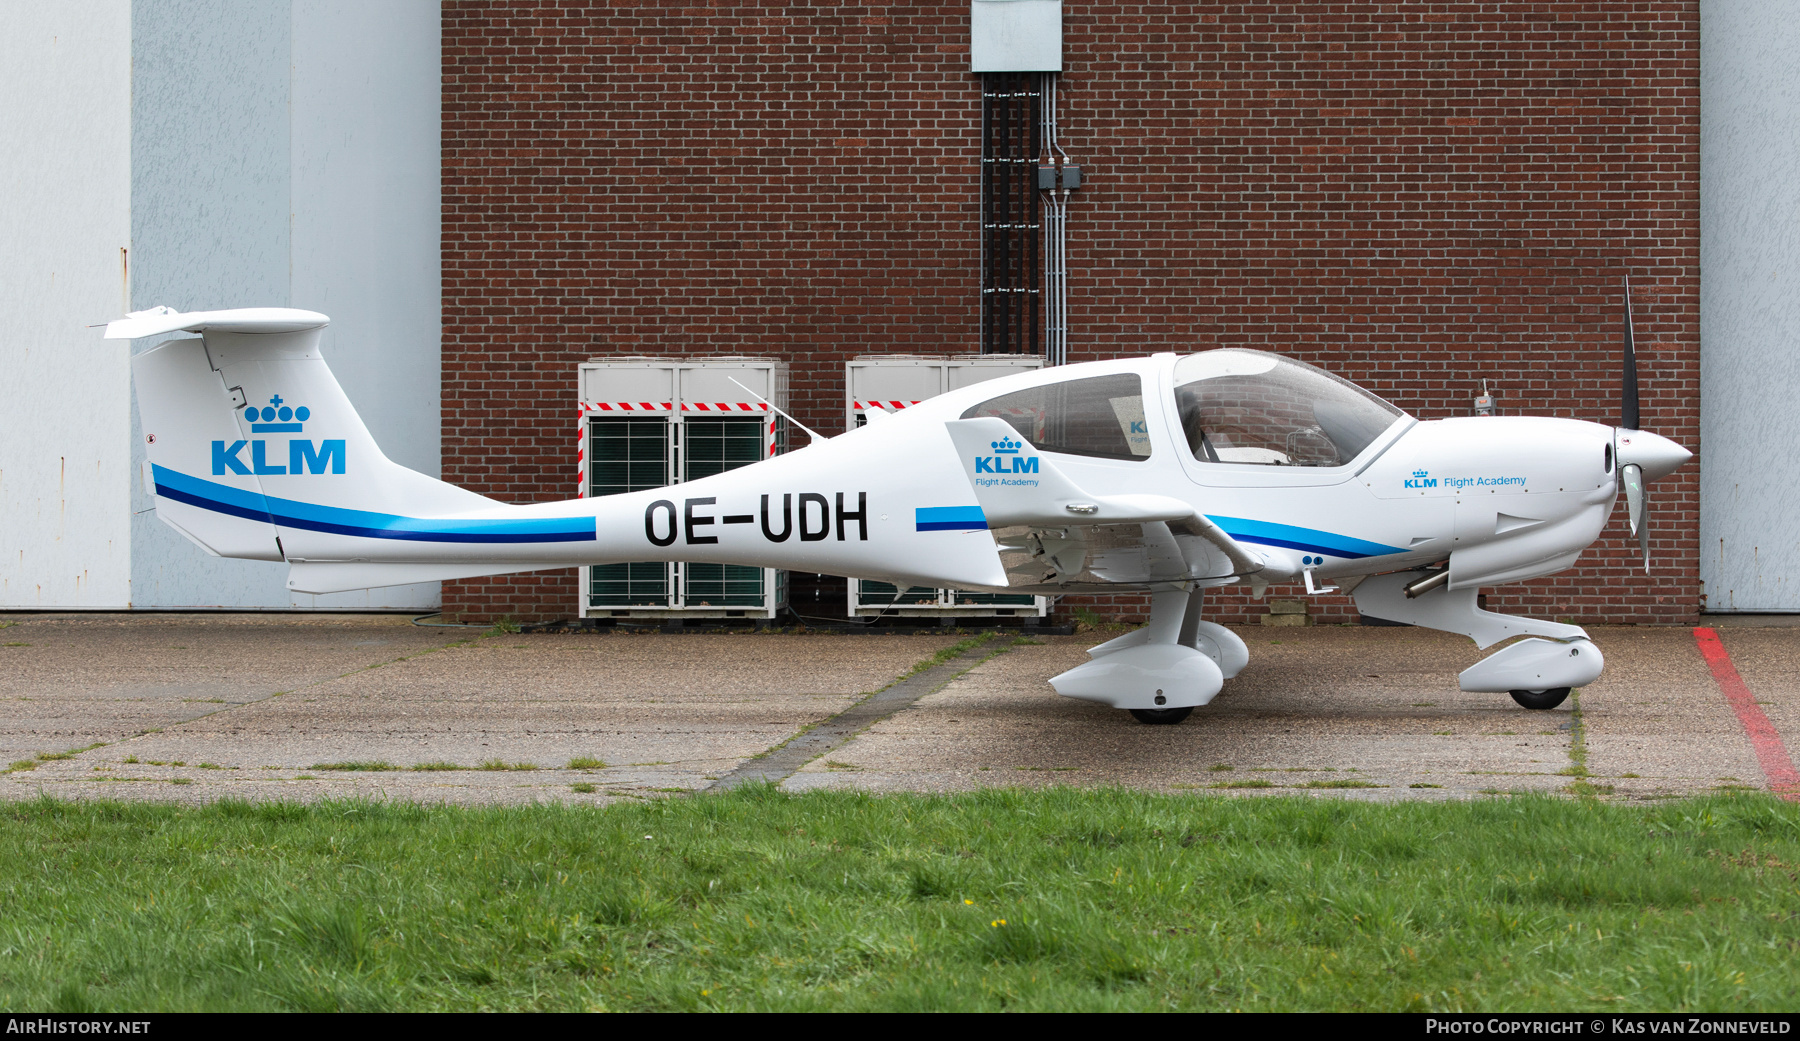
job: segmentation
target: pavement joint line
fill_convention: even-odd
[[[1575,688],[1570,694],[1571,714],[1567,752],[1570,762],[1569,767],[1556,772],[1556,776],[1567,776],[1571,778],[1570,783],[1564,789],[1566,793],[1582,797],[1591,797],[1599,792],[1589,781],[1586,719],[1580,702],[1581,688]]]
[[[801,728],[796,734],[757,757],[748,760],[701,790],[718,792],[750,783],[764,782],[779,785],[809,763],[840,748],[869,727],[909,707],[928,694],[935,693],[960,676],[1010,649],[1010,644],[994,647],[985,639],[955,657],[923,671],[912,674],[860,700],[835,715]]]
[[[1698,649],[1709,668],[1716,684],[1734,712],[1751,745],[1771,790],[1789,801],[1800,801],[1800,776],[1778,730],[1762,709],[1736,668],[1716,631],[1708,627],[1696,627],[1693,631]]]

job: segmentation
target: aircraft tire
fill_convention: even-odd
[[[1149,725],[1171,725],[1180,723],[1192,713],[1193,706],[1176,708],[1160,709],[1129,709],[1130,713],[1138,722]]]
[[[1539,691],[1517,690],[1510,691],[1512,698],[1524,708],[1534,710],[1547,710],[1556,708],[1570,695],[1571,687],[1558,687]]]

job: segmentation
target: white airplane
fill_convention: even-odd
[[[1548,417],[1475,417],[1419,421],[1352,383],[1281,355],[1233,348],[1068,365],[1002,378],[939,396],[796,451],[670,489],[510,506],[399,466],[384,457],[319,353],[324,314],[277,308],[179,313],[160,307],[109,323],[108,339],[191,331],[132,359],[159,517],[212,555],[288,562],[290,589],[313,593],[602,563],[663,560],[727,563],[870,578],[911,586],[1054,594],[1132,589],[1152,592],[1150,624],[1089,650],[1092,660],[1049,680],[1058,693],[1127,710],[1144,723],[1176,723],[1212,700],[1249,660],[1245,643],[1227,628],[1201,619],[1204,589],[1302,581],[1309,592],[1349,590],[1365,615],[1467,635],[1481,648],[1523,636],[1459,674],[1464,691],[1507,692],[1525,708],[1549,709],[1602,673],[1603,656],[1579,626],[1486,612],[1476,605],[1477,589],[1564,571],[1600,533],[1623,487],[1648,568],[1646,483],[1676,470],[1691,453],[1640,426],[1627,304],[1623,416],[1619,427]]]

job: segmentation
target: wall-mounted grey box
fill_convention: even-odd
[[[994,72],[1060,72],[1062,68],[1062,0],[971,0],[971,71],[975,73]]]

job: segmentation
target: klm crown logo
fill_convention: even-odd
[[[310,409],[305,406],[290,408],[278,394],[271,397],[269,407],[251,407],[246,410],[246,416],[251,422],[251,432],[258,433],[302,432],[304,421],[310,419]]]
[[[1419,489],[1434,488],[1438,486],[1438,479],[1430,477],[1428,471],[1424,469],[1415,469],[1412,478],[1403,481],[1403,487],[1411,489]]]
[[[295,438],[287,440],[284,464],[280,443],[276,442],[272,452],[268,439],[255,438],[231,441],[216,440],[212,442],[212,471],[213,475],[268,476],[314,474],[344,474],[346,470],[346,439],[327,439],[316,443],[309,439]],[[278,394],[271,397],[267,407],[251,406],[243,410],[252,434],[296,434],[302,432],[312,413],[307,406],[291,407]],[[248,460],[243,456],[247,448]]]
[[[1039,461],[1036,457],[1021,455],[1024,443],[1008,436],[990,444],[993,455],[974,457],[975,473],[980,474],[1038,474]]]

